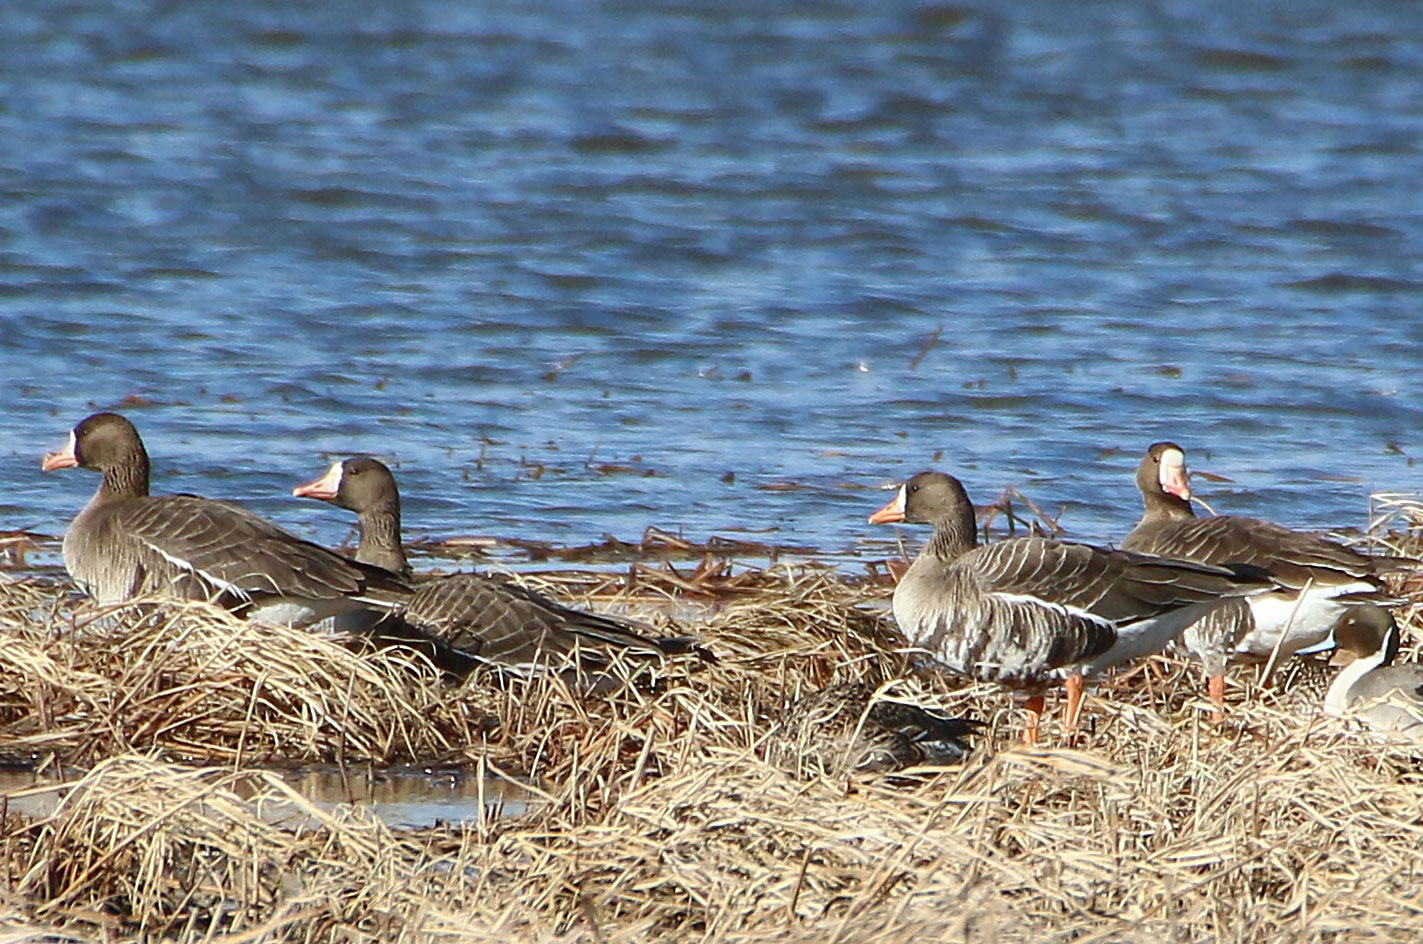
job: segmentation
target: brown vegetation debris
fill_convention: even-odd
[[[460,557],[471,554],[485,554],[501,548],[510,548],[520,552],[531,562],[560,561],[572,563],[603,563],[619,561],[682,560],[732,555],[773,561],[784,555],[810,556],[818,552],[814,548],[798,545],[770,543],[713,535],[704,542],[697,542],[670,531],[649,525],[637,541],[625,541],[606,533],[601,541],[569,547],[545,541],[513,537],[463,536],[418,539],[407,544],[412,551],[431,555]]]
[[[454,686],[408,650],[365,651],[332,639],[241,623],[204,605],[96,607],[43,580],[0,581],[0,750],[86,769],[51,816],[25,817],[0,806],[0,939],[204,940],[346,942],[896,942],[908,940],[1073,942],[1198,941],[1405,941],[1423,936],[1423,895],[1417,851],[1423,838],[1423,774],[1414,748],[1378,741],[1318,711],[1331,670],[1320,660],[1292,659],[1265,685],[1251,666],[1231,669],[1226,723],[1211,724],[1198,665],[1164,654],[1105,680],[1089,694],[1082,735],[1069,745],[1048,722],[1043,751],[1015,747],[1019,711],[1005,693],[910,666],[887,613],[888,585],[787,563],[746,573],[702,553],[695,568],[638,564],[624,573],[511,576],[575,604],[628,613],[699,636],[720,661],[677,658],[594,693],[552,675],[498,684],[486,673]],[[380,765],[397,760],[452,763],[471,771],[528,775],[541,801],[526,815],[392,831],[364,812],[319,813],[299,829],[263,818],[270,804],[304,802],[264,765],[311,759]],[[859,748],[877,702],[985,721],[962,762],[872,773]],[[1406,583],[1414,603],[1399,609],[1407,659],[1418,658],[1421,587]],[[1385,539],[1392,553],[1417,555],[1423,544],[1414,523]]]

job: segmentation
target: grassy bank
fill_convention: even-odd
[[[1209,723],[1197,668],[1165,655],[1099,688],[1087,703],[1087,733],[1069,747],[1049,723],[1043,751],[1016,747],[1018,716],[1006,694],[933,676],[909,676],[884,608],[889,585],[801,567],[739,573],[719,564],[694,573],[548,577],[550,593],[663,621],[671,603],[679,631],[699,633],[721,661],[678,660],[610,695],[583,695],[557,679],[499,685],[482,676],[455,687],[411,653],[355,651],[336,640],[237,622],[207,606],[96,608],[43,581],[0,582],[0,750],[15,759],[87,770],[49,818],[7,815],[0,838],[0,939],[173,937],[339,941],[950,940],[1137,941],[1415,940],[1423,930],[1423,887],[1415,870],[1423,840],[1423,781],[1409,751],[1372,741],[1317,711],[1330,669],[1299,659],[1263,688],[1250,667],[1233,669],[1227,723]],[[527,816],[395,832],[364,811],[311,814],[319,825],[296,833],[264,822],[262,804],[305,802],[266,767],[312,760],[362,766],[411,761],[530,775],[547,799]],[[989,722],[972,756],[960,766],[894,776],[853,771],[858,704],[830,724],[796,724],[801,697],[844,682]],[[1417,606],[1400,612],[1409,640],[1417,639]]]

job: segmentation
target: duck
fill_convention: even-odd
[[[294,535],[237,505],[190,494],[150,495],[150,459],[135,425],[120,413],[100,412],[87,417],[70,430],[65,447],[42,457],[42,471],[81,468],[101,473],[99,488],[65,530],[61,549],[66,570],[80,590],[101,604],[121,603],[148,594],[218,603],[245,617],[303,628],[343,613],[372,610],[387,612],[401,605],[412,591],[402,577],[378,567],[353,561]]]
[[[893,697],[865,681],[844,681],[804,695],[786,707],[784,718],[767,741],[767,758],[798,776],[851,773],[892,773],[911,767],[944,767],[961,762],[971,750],[967,738],[977,733],[983,722]]]
[[[526,675],[573,656],[581,667],[605,667],[619,652],[642,658],[692,653],[709,662],[716,659],[692,637],[659,637],[651,635],[648,627],[562,605],[532,590],[486,574],[462,572],[417,581],[413,594],[400,611],[401,619],[459,653],[502,670]],[[354,559],[408,579],[413,575],[401,541],[401,512],[398,486],[389,466],[370,456],[355,456],[333,463],[321,477],[293,488],[292,495],[320,500],[357,513],[360,535]]]
[[[1360,719],[1374,733],[1423,744],[1423,664],[1393,665],[1400,643],[1399,627],[1388,608],[1367,604],[1350,608],[1334,626],[1333,635],[1339,649],[1354,653],[1355,659],[1339,671],[1326,693],[1322,709],[1328,717]]]
[[[960,480],[946,473],[927,470],[901,484],[892,500],[868,517],[871,524],[901,522],[933,525],[933,534],[898,583],[893,596],[893,616],[910,643],[960,675],[999,684],[1026,696],[1028,715],[1023,741],[1036,744],[1045,688],[1060,681],[1068,688],[1063,729],[1075,731],[1086,678],[1163,649],[1181,630],[1224,599],[1262,592],[1274,585],[1254,568],[1216,566],[1041,537],[1014,538],[979,546],[974,508]]]
[[[1406,558],[1371,556],[1319,535],[1290,529],[1261,519],[1235,516],[1195,517],[1184,448],[1171,441],[1152,443],[1138,465],[1135,479],[1143,499],[1144,515],[1120,544],[1122,549],[1182,558],[1215,565],[1246,564],[1264,569],[1279,586],[1272,592],[1234,600],[1183,631],[1180,643],[1200,659],[1206,676],[1214,720],[1224,720],[1224,673],[1228,662],[1285,658],[1327,643],[1331,628],[1352,606],[1363,603],[1389,607],[1404,601],[1388,592],[1383,576],[1417,564]]]

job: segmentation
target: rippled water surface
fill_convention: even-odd
[[[156,488],[240,499],[305,535],[338,542],[350,531],[341,512],[285,496],[335,456],[370,451],[399,465],[409,537],[488,532],[576,544],[659,525],[698,539],[749,528],[764,540],[810,544],[837,558],[886,548],[893,534],[863,520],[885,497],[873,487],[932,465],[959,473],[981,503],[1015,484],[1088,539],[1120,537],[1137,515],[1132,469],[1148,442],[1171,437],[1234,485],[1201,486],[1216,508],[1310,526],[1362,525],[1371,489],[1416,490],[1423,257],[1423,7],[1407,4],[1092,3],[853,3],[412,2],[408,4],[82,0],[7,7],[0,39],[0,375],[9,383],[0,422],[0,527],[59,532],[96,483],[85,472],[40,475],[38,457],[91,409],[119,405],[139,423],[155,462]]]

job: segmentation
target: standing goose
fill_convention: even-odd
[[[1327,691],[1323,706],[1325,714],[1335,718],[1356,717],[1363,721],[1376,733],[1396,735],[1423,744],[1423,664],[1392,665],[1399,648],[1399,630],[1390,611],[1377,606],[1365,605],[1351,608],[1333,629],[1334,637],[1340,649],[1353,652],[1357,659],[1341,670]]]
[[[1043,689],[1059,679],[1067,684],[1068,697],[1063,727],[1075,729],[1085,677],[1161,649],[1182,629],[1223,598],[1259,592],[1270,584],[1251,569],[1230,569],[1036,537],[1016,538],[978,547],[974,509],[958,479],[942,473],[924,471],[901,485],[894,499],[868,518],[871,523],[902,522],[932,524],[933,535],[899,582],[892,599],[895,618],[910,642],[964,675],[1030,693],[1025,741],[1035,742]]]
[[[615,651],[641,655],[677,654],[693,651],[709,660],[710,654],[687,637],[653,638],[626,622],[563,606],[533,591],[480,573],[458,573],[421,581],[400,615],[414,627],[432,634],[453,649],[482,661],[517,671],[532,670],[576,653],[582,665],[607,664]],[[321,478],[293,488],[293,495],[327,501],[358,514],[360,539],[355,559],[407,577],[411,573],[400,539],[400,500],[394,476],[384,464],[370,457],[356,457],[333,463]]]
[[[220,603],[245,616],[282,624],[305,625],[352,610],[388,609],[402,602],[411,592],[402,579],[377,567],[356,563],[294,536],[238,506],[186,494],[149,496],[149,459],[134,424],[116,413],[95,413],[73,428],[64,449],[43,457],[43,471],[79,467],[100,471],[103,478],[93,497],[70,524],[63,539],[63,557],[67,571],[79,587],[100,603],[117,603],[148,593]]]
[[[1216,565],[1249,564],[1267,571],[1280,587],[1275,591],[1232,603],[1183,631],[1181,642],[1202,660],[1216,719],[1223,717],[1225,665],[1231,659],[1262,661],[1277,649],[1282,658],[1323,642],[1349,606],[1360,603],[1395,605],[1402,601],[1388,595],[1381,576],[1415,563],[1406,559],[1369,556],[1315,534],[1296,531],[1255,518],[1229,516],[1195,517],[1183,448],[1168,441],[1151,445],[1139,466],[1135,477],[1143,498],[1144,516],[1122,542],[1122,549],[1182,558]]]

